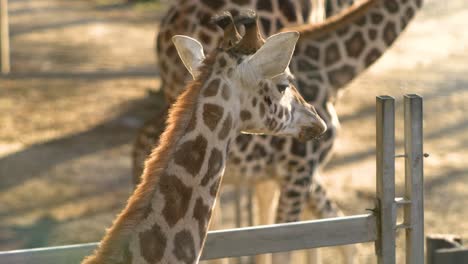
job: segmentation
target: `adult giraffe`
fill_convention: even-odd
[[[278,32],[285,27],[307,24],[316,24],[350,6],[355,0],[175,0],[161,21],[157,41],[158,66],[161,72],[161,81],[163,89],[169,102],[173,102],[180,92],[188,78],[181,62],[175,53],[175,48],[171,41],[171,37],[178,32],[184,32],[190,35],[199,37],[202,41],[204,50],[214,50],[222,34],[220,30],[210,23],[211,16],[224,10],[228,10],[234,15],[245,9],[255,10],[260,20],[260,32],[266,37]]]

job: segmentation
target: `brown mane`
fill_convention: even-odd
[[[160,138],[159,145],[152,152],[150,156],[146,161],[141,183],[130,197],[125,208],[118,216],[106,233],[94,255],[87,258],[82,264],[105,263],[109,261],[112,263],[123,258],[123,254],[127,251],[127,243],[132,233],[133,228],[148,214],[151,209],[151,201],[154,195],[155,189],[161,175],[166,169],[170,159],[172,157],[178,142],[185,132],[197,105],[198,96],[202,87],[210,76],[212,71],[212,66],[216,57],[217,51],[208,55],[200,68],[200,73],[197,79],[189,83],[184,91],[177,99],[170,109],[166,123],[166,128]]]
[[[343,26],[348,25],[353,22],[360,18],[364,15],[368,13],[368,10],[376,5],[380,0],[365,0],[352,6],[345,11],[332,17],[328,19],[322,23],[311,25],[304,25],[288,27],[285,28],[281,31],[299,31],[301,38],[307,37],[308,38],[318,38],[330,32],[334,31]]]

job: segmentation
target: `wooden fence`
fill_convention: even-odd
[[[9,37],[9,33],[8,10],[8,0],[0,0],[0,74],[8,74],[10,71],[10,56]]]
[[[209,232],[202,256],[202,260],[230,257],[236,257],[322,247],[368,242],[375,242],[377,259],[379,264],[395,264],[395,238],[397,229],[402,228],[406,230],[406,263],[415,264],[424,264],[423,193],[422,106],[422,98],[416,95],[405,95],[404,100],[405,140],[405,154],[395,156],[395,102],[393,98],[388,96],[377,97],[376,115],[377,127],[377,151],[376,155],[377,171],[376,189],[377,195],[376,208],[372,214],[368,214],[311,221],[233,229]],[[57,247],[0,252],[0,264],[40,264],[44,263],[51,264],[78,263],[86,255],[90,254],[96,247],[96,243]],[[406,159],[405,187],[405,197],[395,198],[395,157],[402,157]],[[399,225],[396,221],[396,213],[399,207],[404,207],[404,222]]]

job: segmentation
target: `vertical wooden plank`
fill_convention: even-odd
[[[249,186],[247,188],[247,217],[248,217],[247,221],[248,226],[254,226],[254,216],[255,218],[254,209],[254,192],[253,187]],[[248,256],[247,259],[246,263],[253,264],[255,264],[255,257],[253,256]]]
[[[241,186],[236,184],[235,187],[235,226],[236,228],[240,228],[242,225],[242,190]],[[239,264],[243,263],[241,256],[236,258],[229,261],[231,261],[235,264]]]
[[[376,242],[376,251],[379,264],[395,264],[396,260],[395,255],[395,236],[396,214],[396,206],[394,201],[395,197],[395,123],[394,98],[387,96],[378,96],[376,100],[376,145],[377,185],[376,183],[379,215],[379,236]]]
[[[235,201],[234,199],[235,207],[235,213],[234,211],[235,217],[235,227],[239,229],[242,225],[242,191],[241,186],[236,184],[234,187],[234,193]],[[243,262],[242,261],[241,257],[237,257],[239,258],[234,258],[229,260],[229,262],[231,262],[235,264],[239,264]]]
[[[248,202],[247,200],[248,214],[248,226],[254,226],[255,219],[254,206],[254,191],[252,187],[247,187],[247,196]]]
[[[3,74],[8,74],[10,71],[10,56],[9,37],[9,33],[8,10],[8,0],[0,0],[0,72]]]
[[[242,226],[242,189],[240,185],[235,185],[235,224],[236,228],[238,228]]]
[[[410,227],[405,230],[406,234],[406,263],[424,264],[424,223],[423,166],[423,104],[422,97],[412,94],[404,96],[404,112],[405,152],[406,156],[405,161],[405,198],[412,202],[404,208],[404,223]]]

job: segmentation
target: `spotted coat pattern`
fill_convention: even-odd
[[[240,65],[248,55],[218,49],[206,58],[202,76],[186,90],[170,112],[169,125],[162,137],[162,142],[152,153],[145,166],[144,180],[137,188],[131,197],[127,206],[114,223],[101,243],[95,254],[85,260],[82,264],[129,263],[153,264],[160,263],[198,263],[223,173],[231,143],[240,132],[258,131],[275,135],[287,133],[297,136],[306,128],[321,128],[313,137],[324,131],[323,121],[319,118],[313,107],[306,102],[289,81],[287,90],[278,91],[277,86],[278,82],[284,83],[288,76],[287,72],[272,79],[264,79],[264,76],[250,75],[244,78],[242,74],[246,69],[238,69],[239,74],[230,74],[238,67],[247,67]],[[259,105],[254,106],[250,103],[255,97],[257,101],[268,101],[267,111],[261,113]],[[289,62],[289,57],[284,55],[282,64]],[[304,114],[294,117],[293,112]],[[289,41],[289,52],[293,51]],[[240,83],[247,87],[235,86]],[[266,56],[265,52],[258,56]]]
[[[194,263],[198,260],[206,235],[210,217],[220,182],[220,178],[224,171],[229,147],[240,129],[247,130],[264,131],[268,133],[282,132],[279,124],[290,125],[297,121],[291,113],[298,109],[293,105],[289,108],[284,107],[269,96],[276,88],[273,82],[267,81],[258,83],[259,92],[248,98],[248,102],[236,107],[232,89],[214,74],[206,83],[200,92],[202,97],[197,104],[194,116],[194,125],[188,125],[183,137],[179,141],[172,160],[159,181],[159,185],[169,187],[157,189],[154,198],[150,211],[132,236],[128,247],[134,263]],[[254,98],[260,101],[268,101],[269,113],[261,113],[259,106],[254,106],[250,103]],[[313,111],[294,88],[290,87],[291,91],[296,97],[296,104]],[[224,56],[214,67],[219,68],[223,65],[220,61],[228,61],[236,63],[238,59]],[[289,114],[278,115],[279,111]],[[271,125],[273,120],[278,125]],[[240,109],[237,115],[235,109]]]

